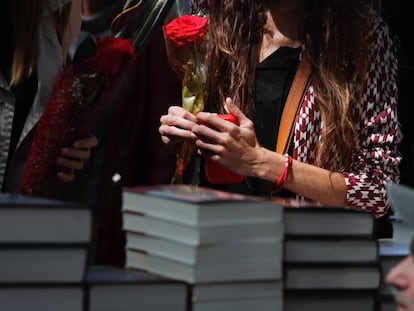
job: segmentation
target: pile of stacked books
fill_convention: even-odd
[[[123,192],[123,227],[126,232],[126,268],[144,270],[165,277],[186,282],[190,285],[191,291],[190,303],[193,311],[224,310],[283,310],[282,262],[283,248],[283,207],[276,203],[255,198],[187,185],[160,185],[148,187],[125,188]]]
[[[85,280],[87,304],[85,311],[133,311],[140,310],[163,311],[187,311],[188,293],[188,287],[186,283],[173,280],[141,271],[135,271],[124,269],[119,267],[102,265],[94,265],[89,267]]]
[[[8,311],[35,310],[45,310],[82,311],[84,307],[84,301],[83,282],[86,269],[91,238],[92,222],[91,211],[77,204],[13,195],[0,195],[0,292],[1,310]]]
[[[381,266],[379,258],[379,247],[375,235],[375,223],[373,214],[368,212],[352,210],[342,207],[326,207],[308,206],[310,207],[286,208],[285,213],[285,252],[284,256],[285,284],[285,311],[317,310],[321,311],[328,310],[376,310],[378,303],[378,295],[382,280]]]

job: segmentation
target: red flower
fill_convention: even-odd
[[[111,75],[115,75],[130,61],[133,56],[135,52],[131,40],[127,39],[118,38],[110,37],[97,38],[97,46],[96,51],[94,56],[86,60],[87,65],[94,71],[99,74]]]
[[[178,46],[183,46],[189,44],[195,44],[199,43],[208,31],[208,19],[204,17],[189,15],[184,15],[175,19],[168,24],[164,26],[165,36],[170,40]]]

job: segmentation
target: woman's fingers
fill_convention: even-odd
[[[195,116],[181,107],[177,106],[173,106],[169,108],[167,115],[163,115],[160,119],[159,133],[160,133],[162,141],[167,144],[174,142],[186,140],[195,140],[196,136],[191,131],[192,127],[196,124],[197,120]]]

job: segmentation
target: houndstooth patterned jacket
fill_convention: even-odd
[[[349,207],[373,212],[377,218],[382,216],[388,211],[389,203],[386,193],[385,184],[390,180],[399,181],[399,172],[398,168],[401,158],[397,151],[397,146],[402,137],[397,117],[397,76],[398,72],[397,45],[391,37],[387,26],[378,16],[374,21],[374,27],[371,36],[370,64],[363,96],[363,104],[357,129],[359,136],[359,146],[355,147],[354,161],[349,171],[343,172],[347,186],[346,203]],[[293,158],[303,162],[314,164],[315,154],[323,127],[320,111],[315,100],[314,90],[311,84],[306,92],[304,100],[296,119],[293,141],[294,145]],[[340,163],[340,154],[335,160]]]

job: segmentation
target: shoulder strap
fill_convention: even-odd
[[[286,153],[293,135],[294,122],[305,93],[309,85],[310,81],[311,68],[308,54],[305,52],[299,64],[295,74],[294,79],[290,88],[288,95],[282,114],[279,126],[276,147],[276,152],[282,154]]]

